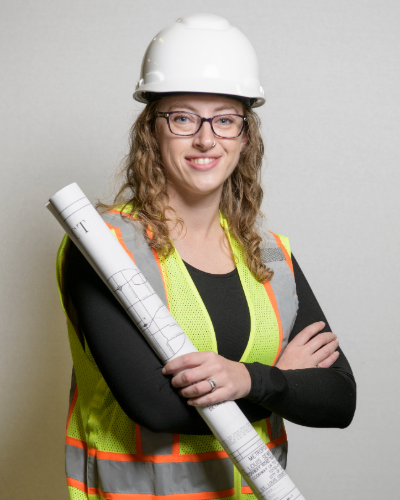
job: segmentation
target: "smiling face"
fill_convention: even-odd
[[[184,137],[177,136],[171,133],[165,118],[159,117],[156,123],[156,128],[160,149],[161,157],[168,174],[168,193],[170,197],[179,196],[188,200],[192,200],[207,197],[220,198],[224,182],[234,170],[239,160],[240,153],[247,141],[245,131],[238,137],[231,139],[224,139],[214,136],[209,123],[205,122],[198,133],[194,136]],[[222,114],[244,114],[244,106],[236,100],[211,94],[178,94],[161,99],[158,106],[158,111],[162,112],[183,111],[194,113],[202,117],[208,118]]]

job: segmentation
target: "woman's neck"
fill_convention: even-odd
[[[219,205],[221,193],[213,193],[202,196],[198,196],[190,194],[184,195],[172,189],[168,191],[169,199],[169,205],[174,210],[178,217],[183,220],[185,228],[182,232],[179,227],[175,227],[173,223],[169,225],[170,236],[173,241],[184,238],[188,235],[196,235],[199,237],[207,238],[212,237],[215,232],[220,232],[220,226]],[[172,220],[175,217],[171,216]]]
[[[203,271],[215,274],[223,274],[232,271],[235,267],[234,261],[228,240],[223,228],[221,227],[219,209],[220,193],[215,196],[208,196],[197,199],[193,197],[184,197],[170,193],[169,205],[174,209],[178,217],[183,220],[184,228],[170,224],[170,236],[181,258],[193,266]],[[171,213],[171,219],[175,218]]]

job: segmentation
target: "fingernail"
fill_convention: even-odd
[[[166,370],[164,366],[162,369],[162,374],[166,375],[164,374],[166,374]]]
[[[192,406],[195,404],[190,400],[188,400],[187,404]]]

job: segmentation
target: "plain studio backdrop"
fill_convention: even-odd
[[[358,385],[358,408],[353,422],[348,429],[310,429],[287,423],[290,450],[288,472],[308,500],[398,498],[399,442],[397,427],[400,404],[397,392],[399,337],[399,246],[400,68],[400,3],[396,0],[284,0],[230,1],[70,0],[2,0],[0,25],[1,179],[3,220],[1,246],[0,481],[0,497],[5,500],[66,500],[68,496],[64,474],[64,441],[71,367],[65,320],[59,302],[55,276],[55,257],[63,232],[44,206],[49,197],[66,185],[76,181],[91,200],[110,198],[114,173],[127,151],[128,129],[142,106],[131,99],[144,52],[152,37],[167,24],[188,13],[211,12],[227,18],[248,36],[258,52],[267,102],[260,110],[266,147],[266,162],[263,178],[265,197],[263,206],[269,228],[290,237],[293,250],[353,368]]]

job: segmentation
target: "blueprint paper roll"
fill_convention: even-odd
[[[46,206],[121,304],[164,364],[177,357],[197,350],[182,330],[149,283],[112,233],[77,184],[73,182],[52,196]],[[234,401],[228,401],[210,406],[196,408],[258,499],[269,500],[304,500],[304,498]]]

